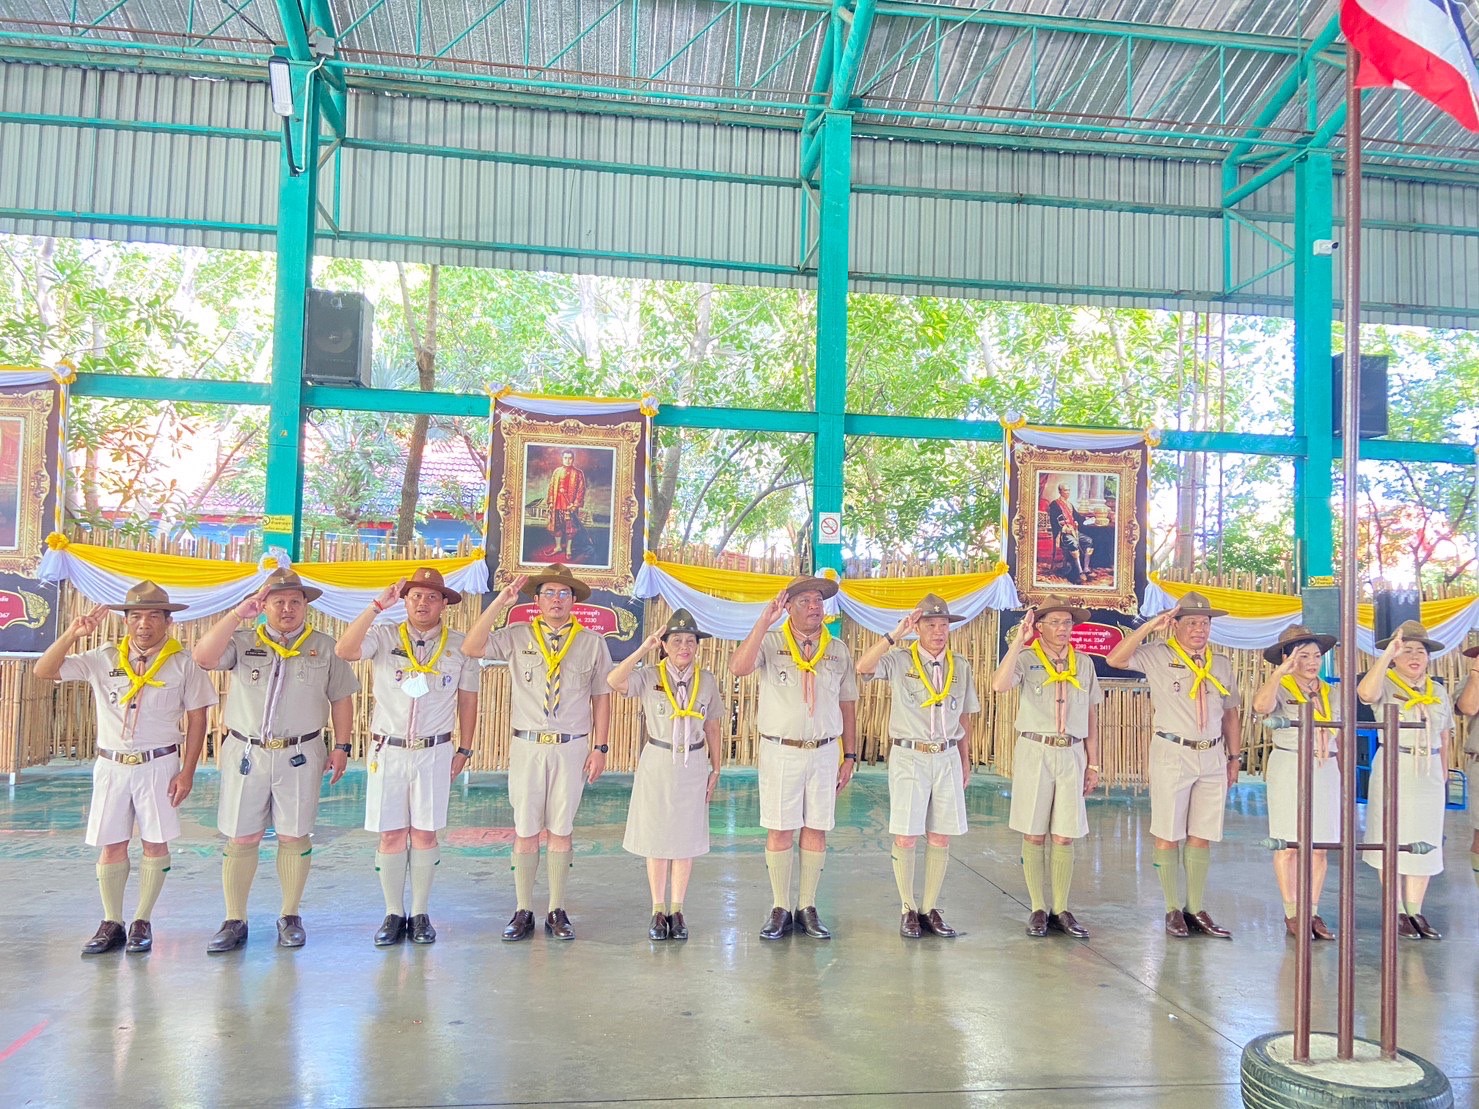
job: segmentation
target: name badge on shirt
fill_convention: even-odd
[[[264,658],[267,656],[267,652],[259,648],[251,648],[244,651],[243,654],[248,657],[260,657]]]
[[[396,647],[391,650],[390,654],[393,656],[404,658],[408,657],[404,649],[399,647]]]
[[[116,668],[109,671],[108,676],[111,677],[122,677],[126,676],[125,671],[120,668]]]

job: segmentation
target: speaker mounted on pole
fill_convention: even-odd
[[[371,370],[373,312],[371,304],[363,294],[313,288],[308,290],[305,316],[303,374],[305,382],[315,385],[369,387]]]

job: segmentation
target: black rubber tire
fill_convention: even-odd
[[[1421,1068],[1423,1076],[1407,1086],[1382,1088],[1362,1087],[1320,1080],[1272,1058],[1268,1050],[1270,1043],[1289,1035],[1285,1032],[1260,1036],[1246,1045],[1241,1057],[1241,1086],[1243,1105],[1249,1109],[1291,1109],[1296,1106],[1323,1109],[1450,1109],[1454,1104],[1451,1086],[1446,1076],[1428,1061],[1404,1051],[1398,1053]]]

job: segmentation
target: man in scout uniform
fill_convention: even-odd
[[[759,936],[776,941],[793,930],[790,894],[793,839],[800,828],[800,894],[793,923],[812,937],[825,940],[831,933],[820,921],[814,900],[825,859],[826,832],[834,826],[836,794],[850,782],[856,763],[855,717],[858,692],[855,672],[846,647],[830,635],[824,625],[824,601],[838,592],[835,580],[803,575],[794,579],[766,608],[728,663],[732,674],[742,677],[758,670],[760,690],[757,721],[761,739],[758,770],[762,826],[767,829],[766,859],[775,904]],[[768,631],[783,615],[788,618],[777,631]]]
[[[228,837],[222,871],[227,916],[206,950],[216,955],[242,947],[248,938],[247,900],[258,865],[260,845],[269,822],[277,833],[276,865],[283,895],[277,929],[279,946],[297,948],[307,941],[299,909],[311,862],[311,834],[316,817],[322,776],[329,772],[336,783],[346,768],[353,714],[353,696],[361,687],[350,666],[334,654],[335,640],[307,624],[307,605],[323,592],[305,584],[290,568],[274,570],[260,590],[234,607],[197,642],[192,657],[204,669],[231,672],[232,683],[223,718],[228,735],[222,740],[218,829]],[[322,732],[331,719],[336,742],[333,754],[327,754]],[[256,622],[265,613],[266,625]]]
[[[970,664],[965,657],[948,649],[949,626],[966,618],[950,613],[946,601],[931,593],[859,658],[856,671],[867,680],[887,680],[891,689],[889,774],[890,832],[894,837],[893,868],[902,903],[901,936],[918,939],[925,931],[948,939],[958,933],[942,919],[937,904],[949,858],[949,839],[968,830],[964,791],[971,772],[969,745],[971,726],[968,716],[980,709]],[[927,838],[924,890],[920,901],[914,901],[915,848],[920,834]],[[912,632],[918,640],[905,648],[901,641]]]
[[[105,918],[81,953],[99,955],[125,946],[128,953],[148,952],[152,946],[151,914],[170,866],[169,844],[181,831],[177,810],[192,790],[195,769],[203,746],[207,709],[218,701],[209,679],[171,635],[172,614],[187,606],[171,603],[165,591],[148,580],[129,588],[123,605],[100,606],[75,619],[35,663],[36,678],[54,681],[85,680],[92,687],[98,718],[97,749],[86,844],[101,848],[97,871]],[[122,900],[130,868],[128,849],[136,824],[143,843],[139,900],[134,919],[125,934]],[[123,639],[74,656],[67,652],[102,626],[108,610],[123,612],[127,631]]]
[[[1026,934],[1042,938],[1050,929],[1084,940],[1090,935],[1067,908],[1074,861],[1074,840],[1086,836],[1089,830],[1084,798],[1100,781],[1098,711],[1103,697],[1092,660],[1074,650],[1070,637],[1074,627],[1089,620],[1089,612],[1053,595],[1027,612],[992,678],[992,690],[1001,694],[1019,687],[1009,827],[1023,835],[1022,860],[1031,906]],[[1050,834],[1051,913],[1044,895],[1044,846]]]
[[[1227,789],[1236,783],[1239,773],[1240,695],[1230,660],[1207,649],[1212,619],[1225,614],[1198,592],[1187,592],[1179,604],[1140,626],[1113,648],[1106,658],[1109,666],[1143,672],[1151,692],[1154,734],[1151,740],[1148,769],[1152,804],[1151,834],[1155,841],[1155,861],[1167,906],[1165,929],[1170,936],[1186,937],[1192,929],[1217,938],[1230,938],[1230,931],[1217,925],[1203,907],[1203,895],[1210,863],[1210,843],[1221,839]],[[1181,866],[1177,848],[1185,841],[1186,898],[1183,903],[1178,894]],[[1147,645],[1149,635],[1169,631],[1165,641]]]
[[[1479,647],[1471,647],[1462,651],[1463,655],[1471,660],[1466,680],[1455,703],[1455,709],[1471,718],[1466,732],[1465,755],[1467,776],[1472,788],[1479,789],[1479,723],[1473,719],[1479,712],[1479,660]],[[1471,865],[1477,883],[1479,883],[1479,799],[1471,798],[1468,807],[1472,833],[1470,849]]]
[[[560,563],[530,577],[519,577],[503,589],[469,631],[464,648],[472,658],[486,657],[508,663],[511,680],[511,740],[508,788],[515,819],[515,840],[511,859],[516,891],[516,910],[503,932],[505,942],[526,939],[534,929],[533,898],[541,834],[548,831],[549,909],[544,922],[546,934],[561,941],[576,937],[565,907],[565,886],[572,860],[573,821],[586,784],[595,782],[605,770],[611,710],[607,678],[613,666],[604,636],[586,629],[571,616],[574,603],[588,600],[591,588]],[[491,626],[511,607],[521,592],[533,595],[540,614],[530,622],[511,624],[490,635]]]
[[[433,568],[421,568],[384,591],[348,626],[334,650],[347,663],[364,659],[372,661],[373,706],[365,828],[380,834],[376,863],[386,901],[387,916],[373,939],[376,946],[391,946],[408,936],[415,944],[435,943],[436,932],[427,914],[434,867],[439,864],[438,831],[446,825],[450,784],[472,755],[480,681],[479,666],[462,653],[463,633],[450,630],[443,621],[445,607],[462,602],[460,593],[446,586],[440,573]],[[374,624],[376,617],[400,600],[405,601],[405,622]],[[411,891],[409,921],[403,897],[409,868]]]

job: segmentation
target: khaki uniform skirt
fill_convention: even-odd
[[[709,819],[706,795],[711,763],[706,747],[689,750],[685,768],[683,752],[668,750],[649,742],[644,747],[635,773],[623,846],[626,851],[646,858],[685,859],[707,854],[709,850]]]

